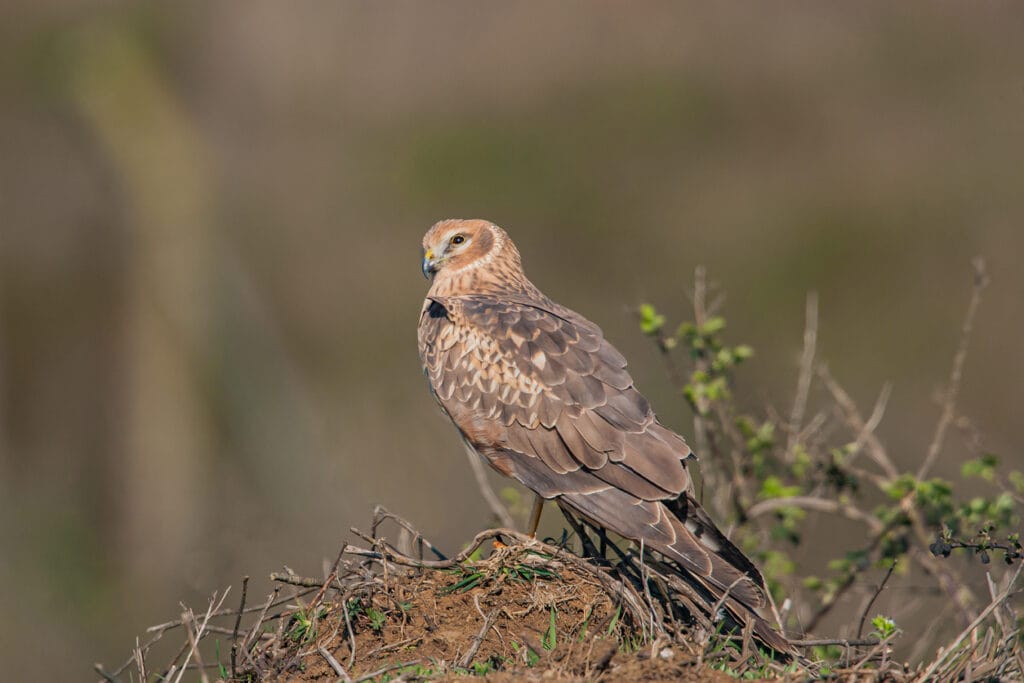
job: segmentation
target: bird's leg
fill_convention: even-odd
[[[535,495],[535,500],[532,508],[530,520],[530,528],[529,533],[532,538],[536,538],[536,533],[541,516],[545,499],[539,495]]]
[[[535,495],[535,499],[531,511],[529,526],[529,534],[532,539],[536,539],[536,533],[542,512],[545,499],[539,495]],[[497,540],[493,542],[495,549],[506,547],[505,544]]]

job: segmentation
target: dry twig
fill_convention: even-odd
[[[792,460],[797,445],[802,423],[806,410],[813,374],[813,363],[816,351],[818,320],[818,299],[815,291],[807,294],[805,314],[804,346],[800,362],[797,385],[789,421],[789,436],[785,454],[787,460]]]
[[[989,283],[985,262],[980,256],[971,261],[974,268],[974,285],[961,330],[960,340],[953,362],[948,383],[944,393],[943,408],[932,440],[928,448],[926,456],[917,473],[917,478],[922,479],[927,475],[938,456],[944,442],[946,432],[955,415],[955,403],[959,392],[964,365],[977,311],[981,301],[982,293]]]
[[[989,604],[959,635],[951,644],[941,649],[939,654],[917,680],[922,681],[931,681],[937,672],[951,657],[957,653],[958,649],[965,639],[973,635],[976,631],[991,614],[1013,595],[1016,583],[1024,567],[1024,563],[1019,563],[1017,568],[1009,580],[1005,589],[997,596]]]

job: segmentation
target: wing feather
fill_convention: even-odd
[[[608,454],[595,449],[587,443],[576,427],[576,421],[564,413],[555,425],[558,435],[574,459],[589,469],[596,470],[604,467],[608,461]]]
[[[576,429],[591,448],[606,453],[615,452],[621,450],[625,439],[623,433],[616,429],[593,411],[584,411],[573,421]]]
[[[536,429],[524,429],[518,430],[526,433],[526,437],[530,444],[533,452],[539,457],[543,464],[549,467],[556,472],[563,473],[579,470],[581,466],[579,460],[574,457],[556,430],[541,426]]]
[[[643,432],[654,420],[653,413],[646,399],[631,386],[624,390],[610,393],[607,397],[606,405],[596,407],[595,412],[611,424],[621,430],[634,433]]]

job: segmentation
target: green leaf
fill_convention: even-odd
[[[909,493],[917,488],[917,481],[912,475],[904,474],[884,487],[885,493],[893,500],[900,500]]]
[[[370,622],[371,629],[376,633],[380,633],[387,621],[387,617],[385,613],[372,607],[367,609],[366,614]]]
[[[456,583],[450,586],[445,587],[441,592],[445,594],[457,592],[464,592],[469,590],[479,584],[484,576],[482,572],[472,572]]]
[[[716,316],[709,319],[700,327],[699,331],[702,336],[709,337],[723,330],[726,326],[725,318]]]
[[[893,634],[897,628],[896,624],[892,618],[879,614],[870,621],[875,630],[875,635],[881,639],[887,638]]]
[[[733,350],[733,354],[737,362],[741,362],[750,358],[755,354],[753,348],[747,345],[738,345]]]
[[[650,336],[654,336],[658,334],[662,328],[665,322],[665,317],[657,312],[655,308],[649,304],[644,304],[640,306],[640,326],[643,333]]]
[[[606,635],[610,636],[613,633],[621,615],[622,608],[620,604],[619,606],[617,606],[612,618],[607,629]]]
[[[693,338],[696,334],[696,328],[692,322],[683,322],[678,326],[676,333],[676,337],[683,338]]]
[[[548,628],[542,638],[541,644],[544,649],[549,651],[554,649],[557,645],[557,637],[556,614],[555,608],[552,606],[550,609],[550,616]]]
[[[784,486],[782,482],[778,477],[773,475],[766,478],[762,483],[761,490],[757,496],[761,499],[770,499],[790,497],[801,494],[801,486]]]
[[[979,477],[991,482],[995,475],[995,470],[998,465],[998,457],[993,454],[985,454],[979,458],[967,461],[961,466],[961,475],[966,478],[975,477]]]

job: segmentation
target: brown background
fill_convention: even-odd
[[[120,660],[143,629],[249,573],[257,595],[281,563],[312,574],[378,501],[408,517],[449,550],[490,522],[455,435],[427,396],[415,353],[415,321],[426,284],[419,274],[420,236],[434,220],[452,216],[490,218],[508,229],[522,249],[528,273],[546,292],[598,322],[632,362],[633,373],[666,422],[686,432],[691,419],[629,311],[649,300],[679,320],[695,264],[703,264],[729,294],[730,339],[754,345],[758,359],[738,377],[746,405],[788,404],[792,397],[806,291],[821,293],[821,353],[866,409],[886,379],[896,386],[880,436],[908,470],[919,463],[938,412],[933,395],[947,374],[970,284],[970,256],[985,255],[994,281],[981,310],[961,402],[992,450],[1021,466],[1024,198],[1024,15],[1017,3],[786,3],[352,3],[74,3],[19,0],[0,8],[0,600],[0,660],[14,681],[45,663],[54,680],[87,679],[91,662]],[[952,477],[971,450],[954,434],[935,473]]]

